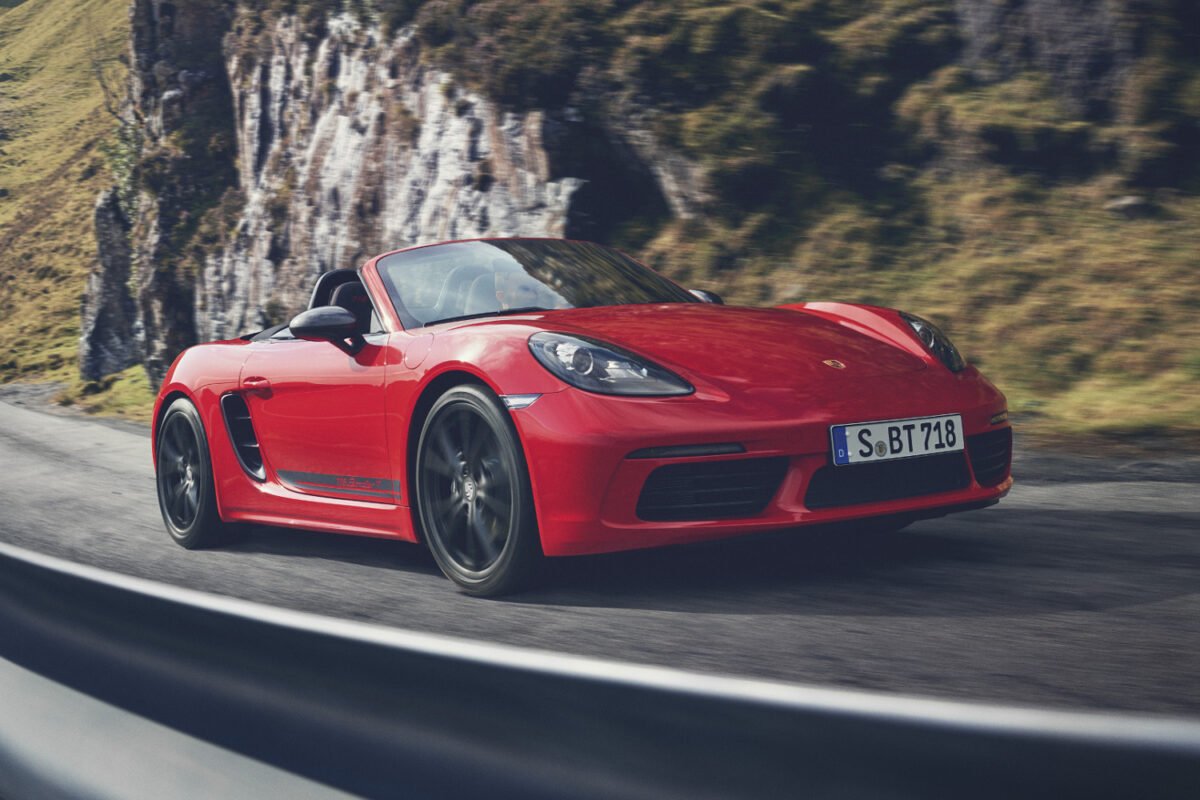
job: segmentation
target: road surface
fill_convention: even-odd
[[[997,507],[915,525],[891,536],[796,531],[695,547],[556,561],[546,587],[505,600],[478,600],[457,593],[422,548],[411,544],[257,527],[248,539],[224,550],[189,552],[172,543],[161,526],[145,429],[44,412],[38,402],[10,392],[0,406],[0,541],[110,570],[204,591],[339,617],[463,637],[689,669],[813,684],[1028,705],[1200,715],[1200,459],[1135,463],[1018,455],[1016,489]]]

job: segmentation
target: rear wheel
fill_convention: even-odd
[[[429,548],[444,574],[470,595],[492,596],[515,591],[530,582],[542,557],[533,507],[528,474],[518,437],[506,411],[489,391],[476,386],[462,386],[449,390],[436,401],[426,419],[419,440],[416,464],[416,495],[420,522]]]
[[[203,426],[195,406],[184,397],[173,402],[164,416],[157,439],[157,471],[156,476],[159,504],[167,531],[175,542],[188,549],[196,549],[218,545],[232,538],[234,526],[223,523],[218,514],[208,445]]]

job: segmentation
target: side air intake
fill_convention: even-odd
[[[221,404],[227,430],[240,464],[246,473],[256,480],[262,481],[266,478],[260,446],[252,425],[249,410],[242,395],[231,393],[221,397]]]

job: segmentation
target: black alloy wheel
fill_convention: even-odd
[[[217,545],[229,539],[234,527],[221,522],[218,514],[207,439],[197,409],[188,399],[180,398],[173,402],[164,416],[158,433],[156,482],[160,508],[167,531],[178,544],[190,550]]]
[[[460,385],[440,397],[425,420],[418,445],[416,469],[418,512],[425,540],[442,571],[467,593],[480,596],[493,596],[517,590],[531,579],[542,556],[534,515],[528,475],[516,431],[506,411],[495,396],[481,387]]]

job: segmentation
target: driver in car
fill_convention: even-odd
[[[496,273],[496,297],[502,309],[522,308],[542,305],[540,298],[540,286],[523,272],[507,271]]]

